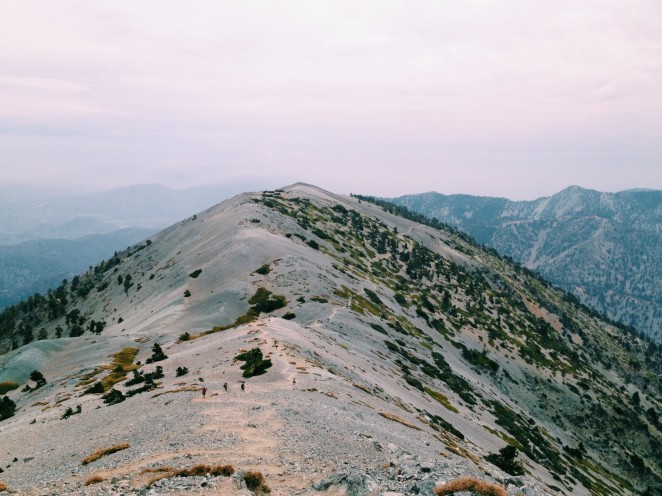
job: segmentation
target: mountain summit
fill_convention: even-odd
[[[231,494],[330,495],[431,494],[473,488],[487,494],[655,494],[662,490],[661,361],[659,347],[605,321],[533,273],[477,245],[470,237],[387,204],[377,205],[369,198],[340,196],[309,185],[297,184],[279,190],[242,194],[173,225],[43,295],[37,295],[0,313],[0,462],[2,483],[21,494]]]

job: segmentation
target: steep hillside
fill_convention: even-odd
[[[516,202],[505,199],[431,193],[404,196],[390,201],[465,231],[481,243],[509,256],[575,295],[584,303],[616,321],[629,325],[662,343],[662,191],[640,190],[606,194],[574,186],[548,198]]]
[[[388,213],[377,205],[299,184],[281,190],[241,195],[180,222],[41,297],[6,310],[0,318],[0,384],[5,384],[7,418],[0,423],[0,481],[24,494],[143,494],[153,478],[156,491],[178,494],[243,494],[260,477],[222,467],[261,472],[273,495],[396,494],[431,494],[434,486],[464,476],[501,485],[511,494],[658,494],[662,489],[660,348],[592,316],[571,297],[453,230],[440,230]],[[105,448],[109,454],[82,465],[85,457]]]
[[[64,279],[70,278],[109,257],[116,251],[123,250],[148,236],[155,231],[147,229],[129,228],[106,234],[84,236],[75,240],[61,239],[45,239],[28,241],[14,245],[0,245],[0,309],[19,302],[38,292],[44,293],[50,288],[56,287]]]

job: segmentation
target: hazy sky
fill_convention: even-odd
[[[0,181],[49,182],[100,188],[155,181],[175,188],[222,182],[242,177],[270,177],[276,186],[302,180],[339,192],[394,195],[432,190],[526,199],[550,195],[572,184],[608,192],[640,187],[662,189],[662,2],[658,0],[547,0],[267,1],[67,1],[0,0]]]

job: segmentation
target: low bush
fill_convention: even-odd
[[[462,477],[449,482],[439,487],[435,488],[434,494],[438,496],[447,495],[457,492],[471,492],[480,494],[484,496],[508,496],[506,489],[502,486],[497,484],[485,482],[471,477]]]
[[[251,304],[257,313],[267,313],[285,306],[287,302],[284,296],[273,294],[265,288],[260,287],[256,292],[249,300],[249,304]]]
[[[81,464],[86,465],[95,461],[107,455],[109,455],[122,450],[130,448],[129,444],[125,442],[106,448],[101,449],[91,454],[84,459]]]
[[[521,463],[517,460],[518,452],[517,447],[510,445],[508,445],[501,449],[500,449],[498,454],[492,453],[486,456],[485,459],[503,470],[509,474],[515,476],[524,475],[524,469]]]
[[[222,476],[229,477],[236,471],[232,465],[209,465],[199,464],[192,467],[177,469],[173,469],[169,467],[144,469],[143,473],[157,473],[159,474],[151,478],[148,487],[160,480],[175,477],[183,477],[204,476],[208,475],[215,476]]]
[[[0,482],[0,491],[8,491],[8,487],[7,484],[1,481]]]
[[[288,312],[284,314],[282,318],[286,320],[291,320],[295,318],[296,316],[296,314],[292,312]]]
[[[262,275],[267,275],[271,270],[269,264],[264,264],[259,268],[255,270],[255,273]]]
[[[149,364],[155,362],[164,360],[168,358],[168,356],[164,353],[162,349],[158,343],[154,343],[154,344],[152,348],[152,356],[147,359],[146,359],[145,363]]]
[[[267,369],[271,367],[272,363],[270,359],[263,359],[262,351],[258,348],[253,348],[253,349],[235,356],[235,360],[247,362],[240,367],[243,371],[243,377],[248,378],[265,373]]]
[[[187,367],[178,367],[176,370],[176,377],[180,377],[185,375],[188,374],[189,370]]]
[[[125,395],[120,391],[113,388],[108,392],[102,398],[105,404],[112,405],[125,401]]]
[[[189,277],[194,278],[194,279],[198,277],[201,274],[202,270],[203,269],[198,269],[189,274]]]
[[[61,417],[61,419],[66,419],[73,415],[75,415],[80,414],[82,410],[81,405],[77,405],[76,409],[75,410],[70,407],[67,408]]]
[[[88,388],[82,393],[83,395],[90,394],[99,394],[104,392],[104,388],[102,383],[98,381],[94,384],[94,385]]]

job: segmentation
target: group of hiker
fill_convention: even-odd
[[[202,389],[202,395],[204,399],[206,397],[207,389],[208,388],[204,387]],[[242,380],[240,387],[242,392],[245,391],[245,384]],[[226,381],[223,385],[224,390],[227,392],[228,392],[228,384]]]
[[[201,391],[202,391],[202,397],[204,398],[206,397],[207,389],[206,387],[203,387]],[[241,391],[245,391],[245,382],[242,381],[240,385]],[[226,381],[223,385],[224,390],[228,393],[228,384]],[[293,382],[292,380],[293,385],[296,385],[296,378],[293,378]]]

